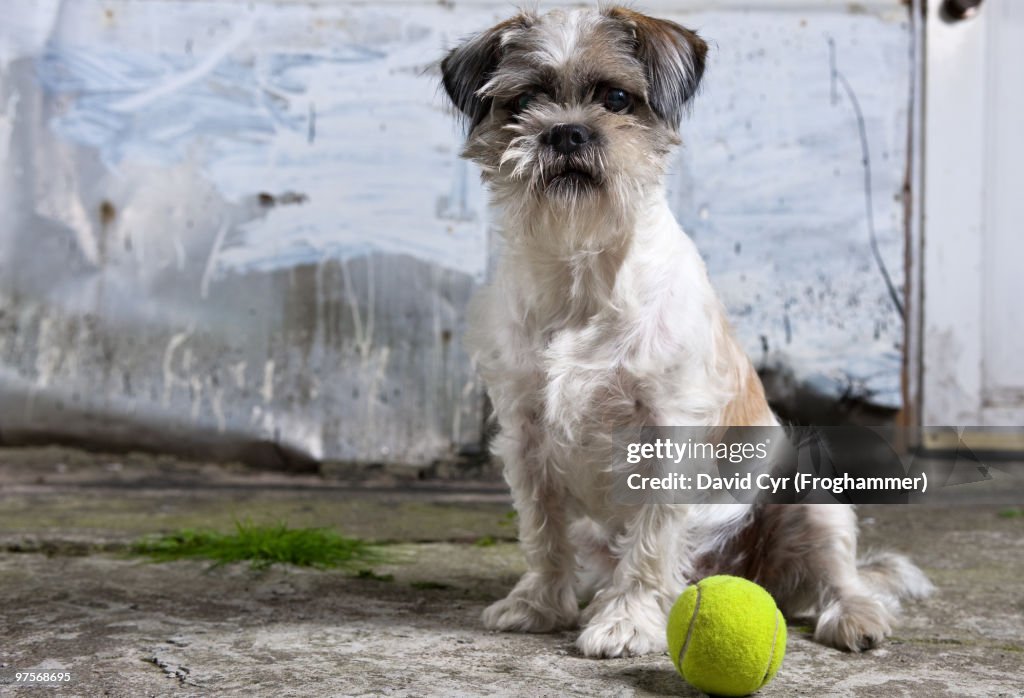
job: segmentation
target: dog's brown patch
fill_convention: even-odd
[[[723,312],[718,314],[719,319],[715,335],[716,350],[722,371],[731,376],[735,386],[735,394],[726,407],[720,419],[721,426],[758,426],[774,424],[774,420],[766,398],[761,380],[749,359],[736,340]]]

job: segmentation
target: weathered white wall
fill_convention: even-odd
[[[910,31],[905,7],[876,12],[851,12],[845,4],[836,10],[737,11],[696,15],[692,20],[717,46],[691,120],[683,126],[686,147],[679,157],[675,180],[676,214],[706,256],[712,275],[749,353],[759,364],[791,370],[798,381],[823,394],[861,398],[882,405],[899,407],[903,325],[870,247],[872,225],[881,258],[902,303],[904,232],[903,186],[907,172],[911,66]],[[861,140],[857,108],[843,84],[845,78],[860,109],[866,139]],[[869,156],[870,190],[866,185],[863,146]],[[866,205],[869,192],[872,217],[869,221]]]
[[[8,7],[0,33],[0,439],[48,434],[160,447],[222,448],[247,441],[277,444],[287,452],[318,459],[425,463],[479,442],[482,394],[461,344],[464,303],[487,269],[488,212],[475,172],[457,158],[459,133],[443,107],[433,63],[458,38],[504,17],[509,7],[501,3],[196,2],[183,0],[47,0]],[[696,27],[714,43],[710,66],[670,183],[675,210],[704,253],[746,346],[758,362],[786,368],[824,394],[857,396],[898,406],[902,325],[870,250],[862,146],[870,151],[871,209],[880,255],[898,287],[902,283],[903,203],[911,66],[907,9],[899,2],[750,2],[684,2],[685,12],[654,9]],[[863,113],[864,144],[847,84]]]

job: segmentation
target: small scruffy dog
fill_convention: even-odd
[[[612,429],[648,425],[777,425],[753,366],[735,340],[697,250],[670,213],[662,181],[684,110],[702,78],[707,46],[695,31],[621,7],[538,13],[524,12],[471,38],[449,52],[442,62],[443,88],[470,125],[464,156],[478,164],[502,219],[506,248],[492,284],[479,293],[471,310],[469,341],[489,390],[501,431],[493,441],[514,497],[528,570],[507,597],[486,609],[482,621],[493,630],[543,632],[584,624],[576,645],[588,657],[614,657],[664,651],[666,613],[685,585],[715,572],[748,576],[768,588],[786,614],[815,616],[815,638],[825,644],[854,651],[872,647],[887,634],[900,598],[925,596],[930,582],[907,559],[889,553],[856,560],[856,518],[846,505],[617,504],[609,494],[615,468]],[[591,598],[580,620],[578,598]]]

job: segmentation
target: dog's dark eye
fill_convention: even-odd
[[[627,92],[619,88],[609,88],[604,91],[602,102],[605,108],[613,112],[621,112],[627,110],[632,104],[632,96]]]
[[[511,105],[511,110],[515,113],[519,113],[527,109],[534,99],[534,95],[531,93],[522,93],[513,99]]]

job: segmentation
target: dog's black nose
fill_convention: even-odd
[[[551,128],[547,135],[547,143],[557,152],[567,155],[576,152],[591,139],[591,131],[581,124],[560,124]]]

